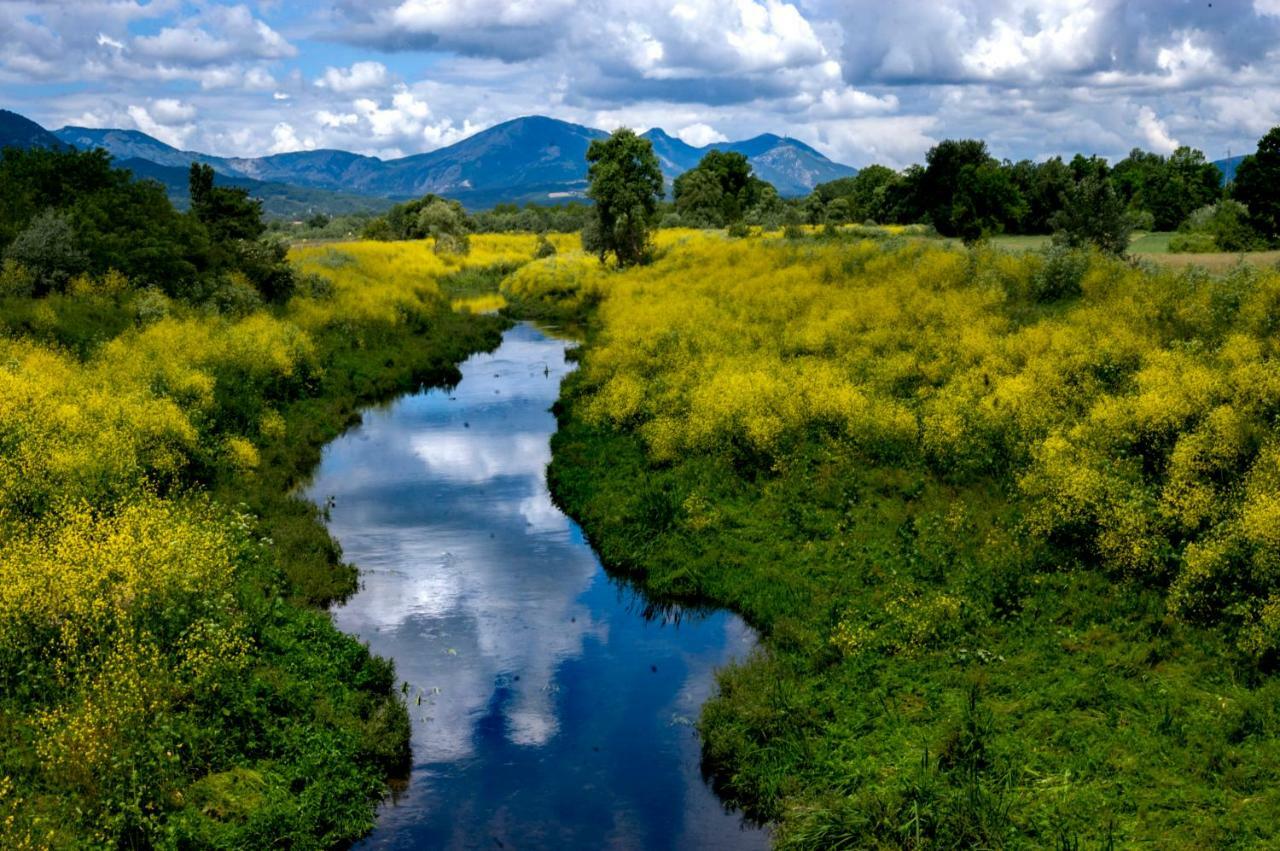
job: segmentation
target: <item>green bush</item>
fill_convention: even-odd
[[[1082,281],[1089,266],[1090,256],[1087,251],[1054,244],[1043,252],[1044,264],[1031,276],[1030,287],[1030,295],[1038,302],[1050,302],[1079,296],[1082,291]]]

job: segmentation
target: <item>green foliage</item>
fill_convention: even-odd
[[[606,565],[661,597],[730,605],[761,631],[764,651],[725,672],[699,723],[705,763],[724,798],[774,825],[780,847],[1260,847],[1275,844],[1280,774],[1279,696],[1280,616],[1277,563],[1280,462],[1274,445],[1280,385],[1274,380],[1277,274],[1241,268],[1222,278],[1139,268],[1092,251],[1009,254],[988,248],[962,251],[920,241],[752,240],[685,235],[650,268],[606,274],[578,371],[566,381],[548,479],[553,492],[596,544]],[[548,265],[539,293],[580,303],[587,282],[557,281]],[[1095,163],[1081,159],[1082,184],[1101,183]]]
[[[86,269],[89,260],[78,246],[79,240],[68,214],[49,209],[34,217],[23,231],[18,234],[5,250],[5,261],[30,273],[33,283],[33,294],[42,295],[52,292],[63,292],[72,277]]]
[[[855,175],[815,186],[813,194],[828,205],[840,198],[847,199],[848,211],[844,220],[860,222],[871,220],[878,222],[891,222],[897,220],[892,209],[892,188],[903,180],[899,173],[883,165],[873,164],[862,169]]]
[[[1183,145],[1167,158],[1135,148],[1127,158],[1117,163],[1110,175],[1120,197],[1131,209],[1151,213],[1152,229],[1164,231],[1178,229],[1194,210],[1211,205],[1222,196],[1221,172],[1199,151]]]
[[[500,204],[490,210],[477,213],[473,217],[475,233],[573,233],[581,231],[587,218],[591,215],[591,206],[576,201],[562,205],[551,206],[528,203],[522,208],[512,204]]]
[[[1246,157],[1239,165],[1231,189],[1232,197],[1249,208],[1249,224],[1263,239],[1272,242],[1280,239],[1280,126],[1268,132],[1260,141],[1256,153]]]
[[[746,156],[740,153],[712,150],[706,154],[696,167],[678,176],[673,185],[675,208],[685,226],[702,227],[723,227],[742,221],[750,212],[759,217],[767,216],[770,211],[757,209],[771,186],[754,175]],[[779,205],[775,189],[772,198],[767,202],[772,208]]]
[[[583,229],[583,248],[603,260],[612,252],[620,268],[645,262],[650,256],[650,234],[658,203],[663,194],[663,178],[650,142],[627,128],[619,128],[608,139],[592,141],[587,153],[589,186],[588,195],[595,203],[594,213]]]
[[[976,140],[945,140],[926,154],[927,166],[920,177],[917,189],[918,203],[938,232],[946,236],[958,236],[973,242],[985,233],[998,232],[1005,220],[1017,217],[1023,200],[1015,187],[988,152],[984,142]]]
[[[1083,280],[1089,269],[1091,257],[1088,251],[1063,245],[1054,245],[1043,251],[1044,263],[1031,277],[1030,295],[1037,302],[1051,302],[1079,296],[1083,291]]]
[[[434,194],[428,194],[421,198],[393,206],[385,216],[374,218],[366,224],[363,232],[364,238],[388,241],[434,238],[441,247],[441,253],[465,254],[468,246],[467,236],[473,229],[473,223],[459,202],[443,198]]]
[[[544,259],[555,256],[557,252],[555,245],[546,237],[545,233],[539,233],[537,242],[534,253],[534,259]]]
[[[1005,222],[1019,220],[1024,215],[1025,203],[1007,171],[992,159],[978,164],[966,164],[960,169],[951,203],[948,226],[968,244],[1004,230]]]
[[[1132,230],[1132,222],[1121,199],[1108,178],[1089,175],[1079,181],[1065,197],[1063,207],[1053,218],[1055,244],[1077,249],[1092,246],[1107,254],[1119,256],[1127,252]]]
[[[205,225],[212,240],[218,243],[229,243],[233,241],[250,241],[258,239],[267,230],[262,218],[262,202],[250,197],[247,190],[239,187],[214,186],[214,169],[210,166],[192,162],[189,172],[190,211],[195,218]]]
[[[169,298],[157,289],[135,290],[118,274],[73,277],[63,294],[3,300],[5,370],[0,371],[0,535],[0,729],[0,829],[7,847],[327,848],[348,845],[369,829],[388,776],[407,767],[409,726],[392,667],[336,628],[321,607],[353,590],[355,577],[326,533],[317,508],[292,496],[328,441],[349,424],[360,406],[432,383],[457,380],[455,361],[496,343],[501,320],[452,313],[433,284],[443,267],[428,251],[410,280],[352,281],[351,263],[328,263],[334,279],[318,285],[310,264],[299,296],[269,312],[258,308],[258,290],[240,271],[226,275],[210,299],[217,312]],[[372,290],[380,303],[373,311],[364,300]]]
[[[1226,199],[1210,206],[1200,208],[1190,215],[1170,241],[1169,250],[1174,253],[1191,252],[1204,253],[1222,251],[1246,251],[1259,246],[1261,241],[1248,222],[1248,209],[1237,201]]]

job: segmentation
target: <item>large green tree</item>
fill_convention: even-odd
[[[706,154],[697,166],[676,178],[673,185],[675,207],[683,220],[707,226],[722,226],[741,221],[760,201],[769,184],[756,177],[746,156],[741,153],[713,150]]]
[[[583,231],[583,248],[598,254],[602,261],[612,252],[621,267],[643,262],[650,255],[650,235],[659,201],[663,195],[663,177],[651,143],[627,128],[620,128],[607,138],[592,141],[587,152],[589,188],[588,195],[595,203],[595,213]]]
[[[1256,153],[1246,157],[1238,166],[1232,188],[1232,196],[1248,208],[1248,221],[1261,237],[1269,241],[1280,239],[1280,126],[1268,132],[1260,141]]]
[[[1054,216],[1054,243],[1071,248],[1095,247],[1104,252],[1116,256],[1124,255],[1128,249],[1132,228],[1131,219],[1124,202],[1117,193],[1110,179],[1095,172],[1084,175],[1065,196],[1063,208]]]

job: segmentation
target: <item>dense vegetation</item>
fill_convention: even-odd
[[[1224,189],[1220,172],[1200,151],[1182,146],[1167,157],[1136,149],[1113,166],[1100,158],[1078,155],[1067,163],[1057,156],[1041,162],[997,162],[980,140],[946,140],[928,151],[925,166],[913,166],[900,173],[880,165],[870,165],[854,176],[819,185],[802,206],[808,223],[928,223],[943,235],[959,237],[971,242],[994,234],[1067,234],[1067,243],[1089,242],[1105,250],[1124,242],[1129,230],[1183,230],[1186,235],[1172,246],[1177,251],[1236,251],[1267,246],[1280,236],[1274,211],[1280,203],[1280,127],[1266,136],[1235,181]],[[1245,207],[1222,206],[1229,197]],[[1104,223],[1092,216],[1105,210]]]
[[[96,154],[6,153],[3,159],[5,290],[0,306],[0,638],[0,830],[5,848],[269,847],[322,848],[345,844],[367,831],[388,777],[407,760],[408,721],[391,666],[336,629],[320,606],[353,590],[355,576],[325,532],[316,508],[289,495],[316,462],[320,446],[348,424],[359,405],[430,382],[456,380],[455,361],[497,342],[498,319],[451,311],[440,282],[479,266],[518,262],[533,255],[533,238],[490,237],[467,261],[436,257],[427,245],[299,249],[298,271],[259,246],[260,216],[247,198],[209,185],[193,171],[193,212],[175,213],[156,187],[129,181]],[[292,294],[254,286],[252,274],[288,270]]]
[[[1280,314],[1280,274],[1241,266],[1224,277],[1154,270],[1062,248],[1016,255],[925,240],[747,239],[663,231],[655,263],[619,272],[570,253],[525,265],[502,284],[512,301],[589,320],[581,370],[565,386],[550,478],[554,494],[582,524],[608,564],[662,596],[731,605],[762,631],[765,649],[749,663],[726,671],[700,722],[709,766],[724,795],[759,818],[777,821],[781,847],[1247,847],[1275,843],[1280,773],[1280,690],[1273,672],[1280,653],[1280,472],[1276,335]]]

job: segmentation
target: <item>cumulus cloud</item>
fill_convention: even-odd
[[[1144,106],[1139,109],[1138,116],[1138,126],[1148,147],[1157,153],[1166,154],[1172,153],[1178,146],[1178,141],[1170,136],[1168,129],[1165,123],[1159,119],[1154,110],[1148,106]]]
[[[206,64],[238,58],[265,59],[279,59],[295,56],[297,52],[293,46],[262,20],[255,18],[246,5],[228,7],[212,5],[203,13],[176,26],[166,27],[154,36],[139,36],[134,39],[132,45],[135,52],[149,59],[186,65]]]
[[[285,153],[315,148],[316,144],[312,138],[299,138],[294,127],[285,121],[276,124],[272,131],[272,143],[267,152],[272,154]]]
[[[695,147],[703,147],[712,143],[728,141],[728,137],[705,123],[698,122],[679,129],[675,135],[685,142]]]
[[[127,107],[127,113],[136,129],[172,146],[182,148],[196,127],[189,120],[195,116],[195,110],[174,100],[160,100],[148,106],[132,104]]]
[[[386,86],[389,80],[388,69],[382,63],[374,61],[359,61],[347,68],[328,67],[322,76],[316,82],[317,86],[341,93],[362,91]]]

